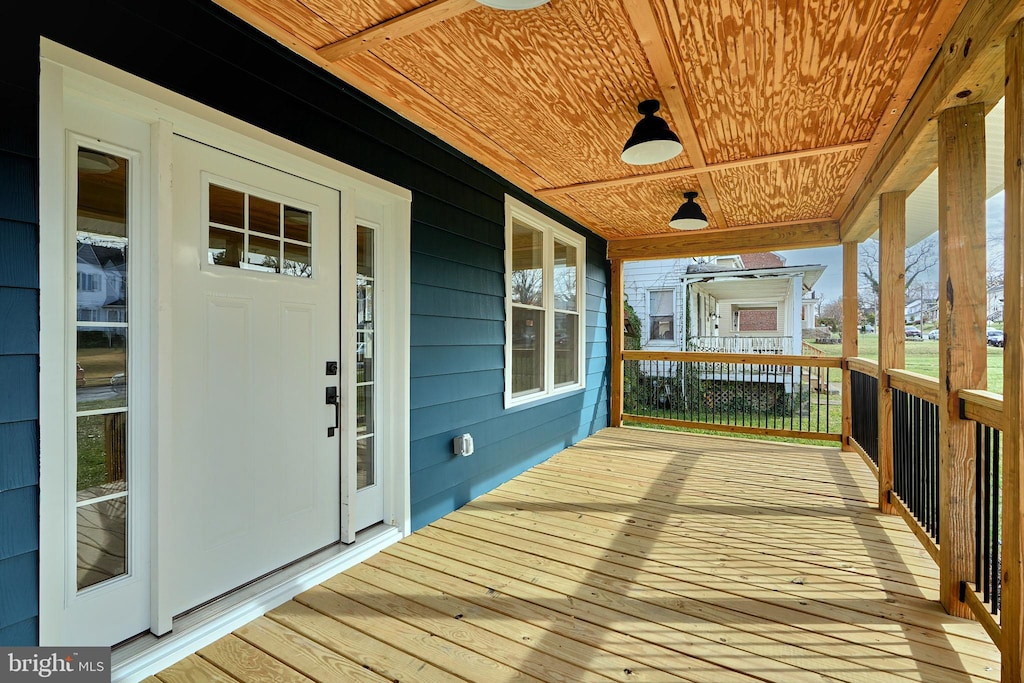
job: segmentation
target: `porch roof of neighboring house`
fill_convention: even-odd
[[[792,290],[791,279],[802,276],[804,291],[810,290],[825,270],[825,266],[814,265],[789,266],[778,268],[746,269],[722,269],[702,263],[702,270],[688,273],[682,280],[707,292],[719,300],[742,299],[753,296],[759,300],[774,301],[785,299]]]
[[[866,239],[876,228],[878,193],[892,189],[913,189],[929,177],[937,164],[935,113],[946,107],[982,101],[992,108],[1002,95],[1001,38],[1024,12],[1021,2],[1008,2],[995,9],[980,0],[917,0],[749,5],[703,1],[684,5],[666,0],[555,0],[525,11],[499,11],[470,0],[353,0],[341,4],[316,0],[216,0],[221,5],[347,83],[363,91],[610,241],[609,257],[655,258],[716,249],[758,251],[769,245],[814,246]],[[684,151],[671,161],[651,166],[632,166],[619,159],[622,148],[638,118],[637,103],[648,98],[661,101],[661,114],[683,142]],[[687,191],[696,191],[711,225],[699,235],[672,232],[667,223]]]

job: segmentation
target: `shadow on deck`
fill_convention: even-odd
[[[999,680],[999,654],[979,624],[946,615],[937,602],[938,569],[900,518],[881,515],[873,505],[877,483],[858,456],[827,448],[628,428],[604,430],[353,568],[312,589],[157,675],[158,680],[468,681],[474,683],[501,681],[755,681],[942,682]]]

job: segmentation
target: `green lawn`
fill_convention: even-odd
[[[925,375],[937,378],[939,373],[939,340],[922,340],[920,341],[906,341],[905,346],[905,369]],[[1003,348],[987,346],[988,390],[997,393],[1001,393],[1003,384]],[[860,333],[858,356],[877,361],[878,335],[873,333]],[[810,344],[830,356],[842,356],[842,344],[828,344],[822,345]]]

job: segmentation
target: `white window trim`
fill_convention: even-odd
[[[646,306],[647,312],[646,321],[646,331],[649,345],[653,346],[676,347],[679,343],[679,333],[678,326],[679,318],[677,314],[677,291],[669,287],[654,287],[646,290]],[[650,338],[652,313],[651,300],[652,293],[670,292],[672,299],[672,312],[673,326],[672,328],[673,334],[671,339]]]
[[[571,393],[586,388],[586,241],[583,236],[565,227],[511,196],[505,195],[505,313],[504,406],[508,408],[537,402],[555,396]],[[512,224],[513,218],[542,233],[544,237],[543,264],[544,309],[545,313],[544,385],[541,390],[516,397],[512,396],[512,299],[511,295],[512,277]],[[555,313],[553,277],[554,267],[554,241],[556,237],[561,242],[577,249],[577,277],[576,294],[579,348],[578,357],[578,382],[554,388],[554,327]]]

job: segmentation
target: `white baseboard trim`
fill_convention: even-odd
[[[300,593],[359,563],[401,539],[401,532],[396,527],[381,527],[360,532],[351,546],[336,547],[318,554],[276,574],[259,581],[218,602],[175,621],[173,631],[161,637],[148,635],[114,650],[112,656],[111,683],[136,683],[159,672],[289,600]]]

